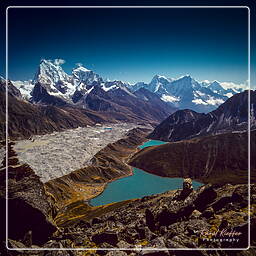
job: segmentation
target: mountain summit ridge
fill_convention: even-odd
[[[149,136],[150,139],[161,140],[171,142],[190,139],[201,136],[214,135],[230,132],[244,132],[248,130],[248,101],[249,95],[248,91],[244,91],[244,92],[236,94],[223,103],[215,110],[207,114],[199,113],[189,110],[179,110],[172,114],[166,119],[159,124]],[[256,91],[251,91],[250,94],[251,105],[250,107],[251,111],[250,116],[250,130],[256,129],[256,117],[255,113],[256,99]]]
[[[71,74],[67,74],[62,67],[63,61],[59,59],[51,60],[42,59],[32,81],[23,83],[19,81],[13,83],[21,92],[24,98],[36,103],[45,103],[37,92],[35,98],[35,88],[40,87],[53,97],[57,97],[71,104],[77,104],[84,101],[86,97],[90,94],[95,87],[99,87],[107,93],[120,89],[132,95],[141,88],[143,88],[159,96],[161,100],[177,108],[182,109],[190,108],[195,111],[202,112],[209,112],[215,109],[221,104],[236,93],[242,91],[242,89],[226,89],[216,80],[212,82],[208,81],[200,82],[194,79],[191,75],[187,74],[176,79],[156,74],[149,83],[141,82],[132,84],[117,80],[111,81],[103,79],[100,75],[80,64],[72,70]]]

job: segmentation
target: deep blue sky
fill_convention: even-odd
[[[190,74],[198,80],[209,80],[230,81],[242,84],[247,78],[247,9],[9,9],[9,77],[14,80],[32,79],[41,58],[52,59],[61,58],[66,61],[62,68],[69,74],[76,63],[81,62],[88,68],[93,70],[105,78],[118,79],[131,82],[142,81],[149,82],[154,74],[161,74],[170,77],[176,77],[186,74]]]

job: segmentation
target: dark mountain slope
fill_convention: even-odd
[[[248,128],[248,90],[233,96],[215,110],[207,114],[201,114],[190,111],[190,120],[187,117],[188,110],[178,111],[165,120],[155,128],[155,129],[149,136],[149,138],[167,141],[177,141],[207,135],[224,133],[234,131],[246,131]],[[256,128],[256,92],[251,90],[251,129]]]
[[[89,110],[80,109],[78,108],[49,106],[35,105],[25,101],[20,98],[16,88],[9,82],[8,88],[9,92],[8,101],[8,129],[9,137],[13,139],[22,138],[27,138],[34,134],[41,134],[73,128],[82,127],[88,125],[92,125],[96,122],[109,122],[117,120],[128,119],[124,115],[116,113],[108,113],[108,115],[103,115],[100,113]],[[0,137],[2,140],[5,136],[5,124],[6,114],[5,112],[6,104],[5,83],[0,83]]]
[[[55,232],[57,228],[53,221],[56,214],[56,210],[45,190],[44,185],[40,180],[40,179],[28,165],[20,163],[14,150],[12,149],[13,143],[8,143],[8,158],[7,162],[8,168],[8,239],[15,239],[25,241],[27,247],[31,247],[31,243],[41,245],[48,241],[50,235]],[[5,227],[5,220],[4,222],[6,200],[5,196],[6,178],[6,168],[4,167],[6,162],[5,158],[0,165],[0,208],[1,224],[0,240],[5,240],[5,230],[3,231]],[[0,252],[1,255],[9,255],[7,254],[3,254]]]
[[[192,121],[195,121],[202,117],[203,117],[207,114],[198,113],[192,110],[186,109],[184,110],[179,110],[174,113],[166,119],[154,129],[154,130],[149,136],[149,138],[165,141],[167,141],[171,138],[173,141],[178,140],[183,137],[186,138],[192,130],[180,129],[181,125],[182,127],[186,127],[186,124]]]
[[[32,96],[33,102],[38,103],[42,103],[52,105],[61,106],[65,106],[69,104],[63,99],[59,97],[55,97],[55,96],[49,94],[46,88],[39,82],[37,83],[36,83],[32,92]]]
[[[248,143],[248,138],[247,131],[243,133],[229,133],[192,139],[178,142],[173,142],[157,146],[149,147],[142,150],[135,154],[130,161],[131,165],[157,175],[171,177],[190,177],[206,183],[210,182],[215,183],[247,183],[248,173],[248,151],[247,147]],[[255,155],[256,151],[256,130],[251,132],[251,156]],[[251,163],[251,168],[252,182],[255,182],[256,178],[256,162],[252,160]]]
[[[172,104],[169,104],[165,102],[156,94],[144,88],[141,88],[134,92],[134,93],[137,97],[142,99],[154,105],[158,111],[158,115],[159,114],[162,116],[166,115],[166,113],[171,112],[169,111],[173,112],[178,109]]]
[[[145,122],[146,121],[153,123],[158,122],[162,120],[171,113],[173,113],[176,109],[168,104],[164,103],[157,95],[150,95],[154,93],[151,93],[144,89],[144,94],[142,98],[142,91],[132,94],[128,89],[124,88],[119,88],[115,90],[111,90],[107,92],[100,87],[96,87],[85,97],[84,102],[86,107],[95,111],[111,111],[120,112],[124,114],[129,116],[133,116],[134,118]],[[145,100],[145,94],[149,95]]]

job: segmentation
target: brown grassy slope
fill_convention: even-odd
[[[173,142],[158,146],[149,147],[142,150],[133,156],[129,163],[133,166],[154,174],[165,177],[189,177],[206,183],[210,182],[215,183],[247,183],[248,173],[248,151],[247,147],[248,143],[248,137],[246,132],[244,133],[231,133],[204,137],[177,142]],[[256,139],[256,131],[252,131],[251,136],[251,156],[255,155],[256,149],[255,143]],[[256,182],[256,163],[252,158],[251,165],[251,172],[252,182]]]

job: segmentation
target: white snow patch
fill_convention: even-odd
[[[158,78],[162,78],[168,80],[170,80],[168,78],[162,75],[157,75]]]
[[[233,96],[233,93],[226,93],[224,96],[230,97],[229,98]]]
[[[210,105],[219,105],[225,102],[224,101],[224,100],[216,98],[210,97],[207,101],[206,99],[206,103]]]
[[[169,95],[163,94],[161,98],[161,100],[165,101],[166,102],[176,102],[180,100],[180,98]]]
[[[238,84],[231,82],[219,82],[221,86],[225,89],[241,89],[245,90],[249,88],[248,87],[247,83],[242,84]]]
[[[81,66],[79,66],[73,70],[77,71],[88,72],[92,71],[80,65]]]
[[[198,95],[193,95],[195,96],[199,95],[199,96],[203,97],[201,96],[205,96],[205,93],[204,93],[200,91],[196,91],[194,92]]]
[[[162,84],[159,82],[157,82],[156,85],[154,92],[155,94],[157,92]]]
[[[86,93],[87,94],[89,94],[94,88],[95,87],[91,87]]]
[[[102,89],[107,92],[108,91],[115,89],[116,89],[119,87],[115,84],[111,85],[113,86],[107,87],[106,87],[104,83],[100,84],[102,85]]]
[[[31,93],[34,87],[34,85],[33,85],[31,80],[29,81],[12,81],[13,85],[18,89],[19,89],[23,98],[27,100],[31,97]]]
[[[198,104],[207,105],[207,103],[201,99],[193,99],[192,102],[198,105]]]

